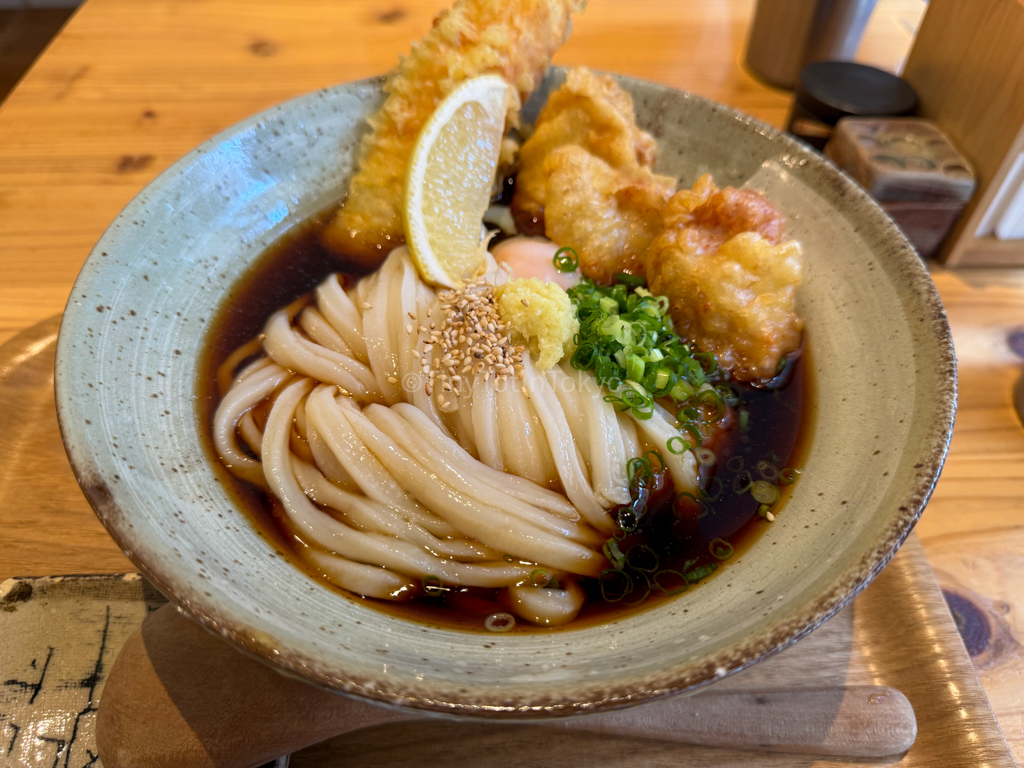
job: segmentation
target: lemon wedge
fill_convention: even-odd
[[[425,282],[451,288],[458,287],[481,271],[486,247],[482,218],[489,204],[505,127],[506,115],[515,98],[513,89],[499,76],[489,75],[467,80],[454,89],[437,107],[419,134],[407,168],[403,202],[404,230],[413,260]]]

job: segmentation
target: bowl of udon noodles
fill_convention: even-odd
[[[803,322],[802,355],[787,357],[785,386],[747,387],[718,375],[714,360],[692,349],[697,386],[686,391],[682,410],[642,413],[583,381],[589,373],[567,359],[543,373],[522,359],[509,361],[509,388],[491,393],[485,383],[466,385],[450,404],[405,381],[438,369],[429,349],[452,297],[420,280],[401,248],[375,268],[341,263],[324,252],[316,233],[347,191],[366,122],[384,99],[379,78],[308,94],[251,118],[205,143],[164,172],[118,216],[86,262],[68,303],[58,345],[56,388],[61,430],[76,477],[103,524],[143,574],[187,614],[240,649],[315,685],[394,706],[491,718],[540,718],[600,711],[699,689],[762,660],[806,635],[852,600],[892,558],[924,509],[946,454],[955,408],[955,363],[945,313],[924,265],[896,227],[857,186],[807,147],[749,117],[691,94],[623,77],[614,80],[633,100],[637,123],[658,143],[657,169],[687,188],[708,172],[718,185],[759,190],[788,220],[788,235],[801,243],[805,266],[796,299]],[[523,110],[527,127],[566,73],[555,68]],[[710,444],[689,407],[728,421]],[[475,359],[451,375],[473,376]]]

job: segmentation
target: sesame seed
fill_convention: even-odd
[[[413,326],[410,324],[406,324],[405,329],[407,334],[411,334],[413,331]]]
[[[393,376],[388,376],[386,379],[388,383],[393,384],[393,385],[398,383],[398,378]]]
[[[372,309],[372,305],[367,302],[363,302],[361,307],[365,310],[370,310]]]

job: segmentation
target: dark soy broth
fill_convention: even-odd
[[[776,469],[800,466],[812,399],[805,375],[807,352],[792,367],[786,385],[771,391],[733,384],[741,399],[732,416],[736,424],[712,444],[717,458],[713,466],[701,468],[704,493],[697,499],[678,500],[670,481],[653,490],[646,513],[636,530],[615,542],[623,554],[641,570],[627,569],[633,575],[629,584],[612,576],[605,579],[604,592],[598,579],[581,580],[588,598],[579,616],[565,628],[576,628],[613,619],[621,614],[656,606],[685,587],[685,578],[670,576],[656,584],[645,585],[647,569],[657,557],[657,568],[683,572],[729,571],[729,561],[738,559],[770,523],[758,516],[759,503],[747,492],[736,492],[736,475],[748,470],[754,480],[761,479],[757,463],[767,461]],[[198,384],[207,449],[219,477],[260,532],[297,568],[318,579],[294,553],[301,544],[280,524],[277,503],[261,490],[232,476],[218,459],[212,445],[211,424],[219,397],[217,378],[218,367],[240,346],[258,335],[270,314],[309,292],[330,272],[346,272],[346,265],[320,247],[317,236],[325,217],[321,215],[291,229],[261,256],[233,289],[211,326]],[[510,609],[503,590],[447,587],[437,596],[399,603],[362,598],[326,583],[340,593],[396,616],[438,626],[484,632],[483,621],[489,614]],[[785,514],[786,486],[782,486],[782,499],[772,507],[773,514]],[[518,622],[514,631],[555,631]],[[685,594],[678,598],[680,611],[687,611]],[[741,421],[739,410],[748,412]]]

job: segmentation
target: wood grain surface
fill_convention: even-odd
[[[828,766],[901,764],[905,768],[981,765],[1009,768],[1013,764],[917,539],[912,537],[887,570],[851,605],[815,633],[775,657],[691,697],[676,697],[621,711],[565,720],[542,727],[423,718],[336,696],[279,675],[233,649],[172,610],[154,612],[127,641],[103,684],[95,737],[107,768],[143,765],[182,768],[240,768],[338,733],[336,738],[292,755],[292,766],[367,766],[472,765],[480,768],[541,765],[634,766],[822,766],[822,755],[832,753]],[[788,742],[787,754],[769,754],[768,743]],[[904,621],[892,622],[894,605],[910,611]]]
[[[425,30],[442,0],[88,0],[0,109],[0,343],[61,311],[76,274],[93,244],[121,208],[157,174],[192,147],[244,117],[306,91],[383,72]],[[977,639],[974,658],[1004,733],[1019,761],[1024,759],[1024,619],[1024,431],[1012,408],[1012,389],[1023,367],[1007,340],[1009,332],[1024,327],[1024,270],[952,271],[935,267],[933,273],[951,320],[959,360],[960,408],[949,461],[917,532],[942,580],[966,599],[958,614]],[[758,83],[740,67],[753,0],[652,0],[643,4],[592,0],[555,62],[619,72],[686,89],[739,108],[778,127],[784,123],[791,96]],[[106,537],[76,487],[58,442],[50,392],[27,386],[17,404],[5,396],[0,403],[0,426],[6,427],[32,407],[39,418],[0,446],[0,515],[3,542],[0,576],[126,570],[128,562]],[[924,6],[921,0],[880,0],[857,58],[893,69],[902,63]],[[27,361],[46,347],[36,329],[10,347]],[[11,365],[0,369],[0,378],[16,390],[24,377]]]

